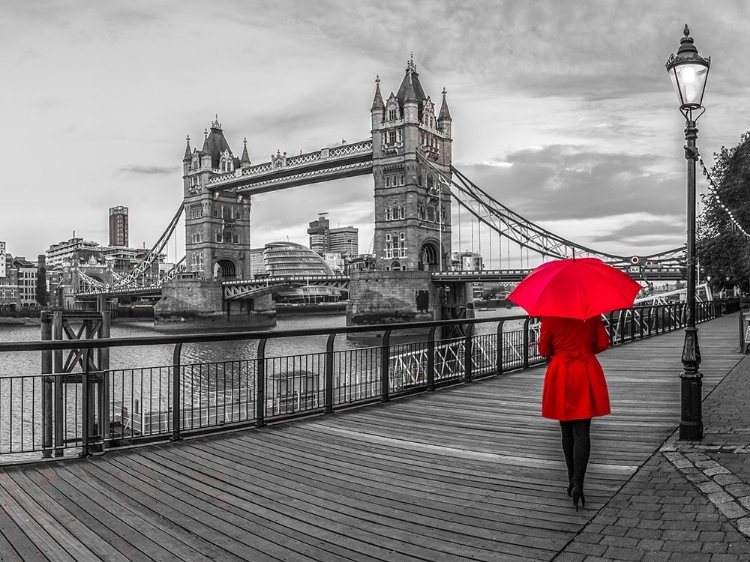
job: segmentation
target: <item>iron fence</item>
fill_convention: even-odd
[[[322,414],[368,402],[387,401],[395,397],[531,367],[546,361],[538,352],[539,318],[515,317],[456,320],[380,326],[376,343],[353,349],[336,349],[336,338],[355,336],[362,332],[373,333],[374,327],[264,332],[237,332],[217,334],[172,335],[160,337],[0,343],[0,360],[12,351],[68,351],[82,356],[80,372],[0,377],[0,458],[16,460],[16,454],[39,453],[47,457],[76,453],[82,455],[151,440],[180,439],[185,436],[265,423],[317,413]],[[685,327],[685,305],[679,303],[617,311],[604,316],[612,345],[620,345]],[[172,364],[143,368],[95,370],[87,357],[113,347],[139,346],[174,344]],[[254,357],[233,357],[220,362],[183,363],[183,344],[222,342],[240,340],[257,341]],[[312,353],[283,356],[266,356],[266,344],[270,339],[306,337],[327,335],[325,346]],[[702,322],[739,309],[739,303],[698,303],[697,321]],[[403,330],[423,330],[417,341],[405,341],[396,336]]]

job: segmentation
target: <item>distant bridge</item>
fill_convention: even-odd
[[[276,293],[282,290],[303,287],[327,287],[345,293],[349,292],[350,275],[320,276],[280,276],[258,277],[246,280],[231,280],[222,283],[225,300],[237,300],[252,299],[271,293]],[[432,272],[431,280],[444,283],[457,282],[518,283],[531,273],[532,269],[511,269],[507,270],[455,271]],[[630,266],[620,268],[637,281],[677,281],[684,280],[684,267],[651,267]],[[154,285],[141,287],[118,287],[112,288],[96,287],[80,295],[91,295],[153,297],[161,295],[161,286]]]

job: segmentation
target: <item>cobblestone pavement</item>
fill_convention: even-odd
[[[609,562],[632,561],[657,562],[750,562],[750,356],[743,359],[704,400],[703,414],[706,431],[703,440],[697,443],[678,441],[676,431],[633,477],[553,561],[558,562]]]

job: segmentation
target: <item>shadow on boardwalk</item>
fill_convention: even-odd
[[[592,423],[593,451],[588,475],[586,509],[576,513],[566,493],[566,478],[557,423],[538,416],[544,368],[501,376],[435,393],[313,419],[200,439],[115,452],[91,459],[0,469],[0,560],[200,560],[435,561],[491,560],[495,561],[672,560],[691,560],[671,543],[698,544],[699,560],[748,560],[747,542],[739,529],[742,514],[727,514],[713,487],[716,466],[702,464],[728,452],[727,447],[709,450],[668,440],[679,422],[681,331],[609,350],[600,356],[610,385],[613,414]],[[744,358],[737,351],[737,314],[700,325],[705,396]],[[739,422],[750,434],[750,421],[724,416],[724,430]],[[737,392],[711,394],[725,401],[739,400]]]

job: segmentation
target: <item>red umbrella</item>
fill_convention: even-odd
[[[632,307],[635,298],[642,287],[628,275],[596,258],[573,258],[544,263],[532,271],[511,293],[507,298],[522,307],[532,316],[549,316],[573,318],[585,320],[610,311]]]

